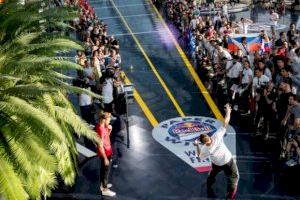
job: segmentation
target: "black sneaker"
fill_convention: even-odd
[[[262,135],[260,134],[262,133],[257,132],[254,133],[250,136],[255,137]]]
[[[211,188],[207,188],[207,197],[210,198],[216,198],[217,197],[213,189]]]

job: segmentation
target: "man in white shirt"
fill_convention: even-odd
[[[248,34],[248,26],[253,23],[253,21],[249,19],[245,18],[241,18],[240,20],[240,24],[239,22],[238,24],[242,34]]]
[[[226,74],[229,79],[239,79],[242,71],[243,71],[243,67],[241,63],[236,58],[232,61],[228,61],[226,65],[226,69],[227,73]],[[238,85],[238,83],[234,81],[236,85],[237,83]]]
[[[233,91],[232,96],[230,96],[231,100],[233,100],[235,95],[235,91],[237,87],[240,83],[240,79],[242,71],[243,71],[243,67],[241,63],[239,62],[239,58],[236,56],[234,56],[234,60],[230,61],[227,61],[226,68],[226,76],[227,90],[228,94],[232,94],[231,93],[230,89],[231,90]]]
[[[93,68],[90,65],[90,61],[88,60],[87,59],[84,63],[83,76],[84,78],[88,78],[89,82],[89,85],[94,86],[95,84],[95,77],[93,72]]]
[[[226,111],[226,114],[223,127],[221,127],[210,137],[206,134],[201,134],[197,140],[196,139],[194,143],[196,147],[197,155],[202,158],[210,157],[212,164],[212,168],[208,176],[207,181],[207,185],[208,193],[212,192],[212,186],[215,181],[215,177],[219,172],[223,171],[227,177],[227,192],[226,199],[235,199],[239,177],[238,169],[236,163],[233,159],[232,155],[224,143],[223,138],[226,132],[226,129],[228,125],[230,120],[231,108],[227,103],[225,107]],[[202,144],[201,151],[199,145],[199,144]]]
[[[218,45],[217,45],[214,47],[218,50],[219,56],[219,58],[223,58],[224,57],[228,59],[229,60],[233,59],[232,58],[232,57],[228,50]]]
[[[270,80],[268,77],[263,74],[263,70],[258,68],[255,71],[255,76],[253,80],[253,87],[254,91],[257,91],[257,89],[261,89],[261,87],[266,86]]]
[[[246,102],[249,102],[249,98],[251,93],[251,86],[253,78],[253,72],[251,68],[250,67],[250,63],[248,60],[244,60],[243,62],[243,66],[244,68],[242,72],[241,87],[240,92],[239,90],[240,96],[240,102],[244,102],[239,105],[239,109],[244,112],[240,114],[242,115],[246,115],[250,114],[250,104]]]
[[[278,13],[277,13],[273,10],[271,10],[270,17],[271,23],[272,21],[272,25],[276,27],[279,19],[279,17]]]
[[[228,19],[229,19],[228,11],[228,7],[226,2],[225,1],[223,2],[222,11],[223,15]]]
[[[106,78],[103,84],[102,92],[104,107],[104,111],[112,113],[113,111],[113,99],[114,101],[113,94],[113,80],[112,76],[110,76]]]
[[[92,97],[88,94],[84,93],[80,93],[82,94],[79,94],[79,103],[81,115],[83,120],[85,120],[88,124],[95,125],[95,123],[94,114],[92,113],[93,105]],[[89,80],[90,79],[86,78],[84,80],[83,88],[90,90],[89,84]]]

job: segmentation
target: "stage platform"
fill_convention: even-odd
[[[171,148],[161,143],[162,140],[167,141],[166,137],[161,139],[152,133],[154,127],[160,123],[181,116],[168,96],[149,64],[149,60],[161,76],[186,117],[193,116],[203,119],[204,117],[215,118],[215,111],[209,106],[210,102],[203,96],[208,94],[200,90],[187,67],[182,55],[183,51],[176,50],[178,44],[173,42],[170,35],[148,0],[89,0],[97,16],[108,24],[108,34],[113,34],[120,41],[120,53],[122,57],[122,67],[126,74],[134,85],[145,105],[141,106],[137,100],[129,106],[129,132],[127,132],[126,123],[122,120],[113,121],[113,129],[116,139],[114,146],[114,151],[117,158],[118,168],[111,168],[110,182],[114,185],[110,188],[118,194],[115,198],[103,198],[99,189],[100,162],[98,157],[81,158],[76,183],[73,187],[67,187],[62,184],[54,191],[51,200],[65,199],[72,200],[94,200],[106,199],[129,200],[162,200],[223,199],[226,190],[224,174],[220,174],[214,187],[216,194],[216,198],[208,198],[206,191],[207,170],[201,170],[181,158],[187,154],[172,152]],[[298,185],[292,183],[299,180],[299,173],[295,173],[299,168],[290,168],[288,172],[278,170],[274,157],[279,143],[272,139],[265,141],[260,138],[253,138],[249,135],[252,130],[249,125],[250,117],[241,118],[233,112],[231,124],[235,132],[226,138],[226,142],[235,156],[241,176],[237,195],[237,199],[257,200],[278,199],[300,199]],[[146,104],[158,124],[149,119],[149,111],[145,111]],[[173,34],[178,38],[178,32],[172,24],[168,24]],[[205,130],[213,129],[213,126],[208,125],[199,128]],[[222,95],[215,98],[219,101],[227,101]],[[177,137],[188,139],[185,135],[181,134]],[[129,133],[130,144],[128,147],[127,138]],[[248,18],[247,13],[238,13]],[[212,123],[213,119],[206,122]]]

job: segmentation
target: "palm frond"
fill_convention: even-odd
[[[58,79],[56,79],[57,82],[61,87],[66,89],[67,90],[78,94],[85,93],[89,95],[98,99],[103,99],[103,97],[87,89],[83,88],[81,88],[74,86],[71,85]]]
[[[57,90],[53,88],[49,87],[45,87],[31,84],[32,85],[17,85],[14,87],[12,87],[2,91],[4,93],[7,95],[9,95],[17,97],[24,99],[29,98],[36,98],[39,96],[41,96],[46,93],[52,93],[57,92]]]
[[[76,134],[80,136],[82,135],[94,141],[97,141],[98,138],[96,133],[87,126],[89,125],[85,122],[77,115],[71,110],[70,109],[66,109],[56,106],[55,107],[55,114],[57,118],[63,121],[71,126],[74,130]]]
[[[35,39],[37,38],[42,34],[38,32],[32,32],[30,33],[26,33],[19,35],[18,36],[13,42],[12,44],[24,46],[24,45],[28,45]]]
[[[25,101],[19,98],[10,96],[6,102],[2,101],[0,101],[0,111],[4,112],[12,116],[16,115],[23,120],[24,120],[33,124],[37,127],[40,127],[40,130],[47,130],[48,133],[50,138],[56,138],[63,142],[65,139],[64,134],[59,126],[55,120],[51,118],[45,113],[43,111],[36,108],[29,104]]]
[[[28,195],[23,188],[22,184],[18,176],[14,171],[14,169],[12,166],[5,157],[2,156],[2,151],[0,146],[0,194],[4,196],[5,199],[14,200],[26,200],[28,196]]]

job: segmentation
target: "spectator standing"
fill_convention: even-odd
[[[296,30],[296,26],[295,23],[291,23],[290,26],[290,28],[288,32],[287,33],[288,41],[291,42],[289,41],[293,40],[297,41],[299,38],[299,31]]]
[[[300,105],[297,98],[297,95],[291,95],[289,98],[289,108],[287,112],[285,117],[282,122],[283,125],[286,125],[289,118],[291,118],[291,124],[289,128],[289,134],[287,139],[288,139],[285,151],[286,151],[287,160],[289,160],[285,163],[289,166],[292,166],[296,164],[300,164],[300,150],[299,146],[300,142]],[[294,148],[298,157],[298,159],[297,157],[298,163],[292,156],[292,149]]]
[[[106,76],[103,83],[102,93],[104,106],[104,111],[112,113],[113,111],[113,99],[114,101],[113,94],[113,79],[114,73],[112,68],[108,69],[107,68]]]
[[[248,60],[244,60],[246,61],[243,61],[243,67],[241,85],[241,96],[240,100],[241,102],[239,107],[244,113],[242,114],[248,114],[250,110],[250,101],[249,103],[250,98],[252,81],[253,81],[253,72],[251,68],[250,69],[250,64]]]
[[[280,91],[276,104],[276,108],[278,120],[280,122],[284,119],[288,109],[289,102],[289,98],[292,94],[291,85],[292,82],[291,79],[287,78],[281,82],[279,89],[279,93]],[[284,124],[281,127],[279,133],[279,140],[282,142],[286,134],[286,128]]]
[[[108,183],[109,171],[110,169],[111,157],[113,153],[110,139],[110,135],[112,130],[112,126],[108,123],[110,123],[110,113],[101,113],[99,118],[99,122],[96,126],[96,131],[99,137],[101,138],[103,145],[104,150],[101,151],[100,147],[98,145],[97,151],[98,149],[98,155],[100,159],[101,164],[100,173],[100,192],[101,190],[103,196],[116,196],[116,193],[112,191],[109,189],[112,185]]]
[[[85,93],[81,93],[79,96],[79,103],[81,115],[82,117],[87,123],[91,125],[95,125],[95,120],[93,112],[93,104],[92,97],[89,95]],[[84,79],[84,82],[82,86],[84,88],[90,90],[89,84],[89,80],[87,79],[88,78]]]
[[[272,26],[276,27],[279,19],[279,14],[277,13],[272,9],[270,12],[270,18]],[[276,28],[275,29],[276,31]]]
[[[95,77],[93,68],[90,65],[90,60],[85,60],[84,62],[83,77],[83,78],[87,78],[89,81],[89,83],[88,84],[93,87],[94,85],[95,87]]]
[[[256,111],[255,120],[254,124],[255,130],[254,136],[257,136],[255,135],[259,134],[259,123],[265,111],[265,100],[263,96],[264,96],[264,90],[268,84],[269,80],[269,79],[267,76],[263,75],[263,70],[258,68],[255,71],[255,76],[253,80],[253,87],[254,95],[257,106]]]
[[[273,103],[275,102],[276,98],[276,94],[274,88],[274,84],[273,82],[269,82],[265,88],[263,88],[263,92],[257,97],[258,106],[256,115],[255,119],[255,123],[256,133],[257,135],[259,132],[259,122],[262,116],[263,118],[264,138],[262,139],[267,140],[269,136],[270,127],[270,123],[272,122],[274,114],[273,109]]]
[[[238,24],[240,28],[242,34],[248,34],[248,26],[253,23],[253,21],[249,19],[243,18],[241,18],[240,21],[240,23]]]
[[[223,16],[227,18],[228,19],[229,19],[228,10],[228,6],[226,2],[224,0],[223,4],[222,9]]]
[[[239,62],[239,58],[236,56],[235,55],[233,61],[227,61],[226,67],[227,87],[228,94],[230,94],[230,89],[233,93],[231,97],[230,95],[230,99],[231,101],[234,96],[236,91],[235,91],[238,85],[240,84],[240,80],[241,74],[243,70],[242,64]]]
[[[286,33],[284,32],[280,32],[279,36],[281,37],[279,39],[275,41],[275,45],[276,47],[280,47],[284,44],[283,43],[287,41]]]
[[[268,77],[270,81],[271,79],[272,81],[272,74],[270,69],[266,67],[265,63],[266,62],[262,59],[258,61],[258,68],[262,70],[264,75]]]

